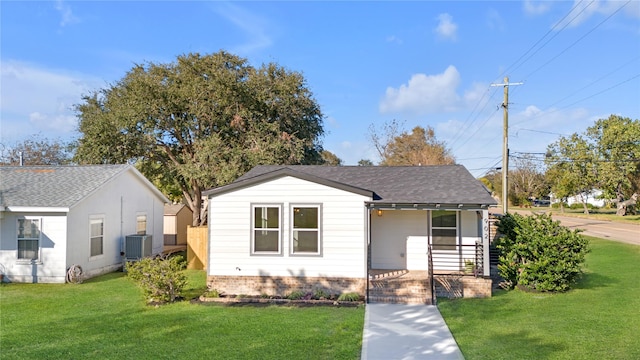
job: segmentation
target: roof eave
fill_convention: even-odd
[[[4,208],[4,211],[9,212],[27,212],[48,213],[66,213],[70,211],[70,207],[57,207],[35,206],[8,206]]]
[[[233,182],[233,183],[220,187],[204,191],[203,194],[208,197],[219,195],[272,180],[283,177],[289,176],[338,189],[357,194],[373,198],[373,191],[338,182],[306,173],[293,170],[286,167],[280,169],[262,174],[245,180]]]

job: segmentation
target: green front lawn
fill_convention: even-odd
[[[590,238],[592,251],[587,258],[587,273],[573,291],[558,294],[496,291],[491,299],[439,300],[438,306],[466,359],[640,359],[640,247],[603,240]]]
[[[0,350],[2,359],[155,359],[159,358],[200,359],[358,359],[360,355],[364,312],[363,308],[344,308],[322,307],[309,308],[244,306],[238,307],[193,304],[187,301],[158,307],[147,306],[140,290],[123,273],[113,273],[90,280],[80,285],[42,284],[3,284],[0,288]],[[191,297],[204,292],[204,272],[189,271]]]

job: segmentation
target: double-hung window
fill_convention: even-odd
[[[291,254],[317,255],[321,255],[321,209],[320,205],[293,205],[291,208],[292,217],[291,250]]]
[[[33,261],[39,259],[39,247],[41,234],[40,225],[40,219],[18,219],[17,228],[17,236],[18,260],[26,260]]]
[[[252,237],[251,252],[254,254],[281,254],[281,205],[266,205],[256,204],[252,206]]]
[[[457,240],[458,237],[457,232],[457,217],[458,211],[432,210],[431,224],[432,246],[433,250],[456,250]]]
[[[91,217],[90,220],[90,256],[93,257],[103,255],[104,231],[104,217]]]

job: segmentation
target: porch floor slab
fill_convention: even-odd
[[[436,306],[428,305],[378,304],[366,304],[361,360],[376,360],[401,359],[405,360],[424,359],[456,360],[464,358],[456,342]]]

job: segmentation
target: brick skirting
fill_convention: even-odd
[[[318,289],[321,289],[330,294],[339,294],[351,292],[355,292],[363,296],[366,291],[366,279],[362,278],[315,277],[278,277],[256,276],[207,276],[207,285],[208,289],[216,289],[220,294],[237,295],[259,295],[284,296],[293,291],[312,292]]]
[[[468,298],[477,298],[492,297],[492,281],[490,278],[476,277],[462,277],[463,289],[463,297]]]
[[[438,297],[457,298],[478,298],[491,297],[492,293],[492,280],[488,278],[467,276],[455,275],[436,275],[434,279],[436,287],[436,293]]]

